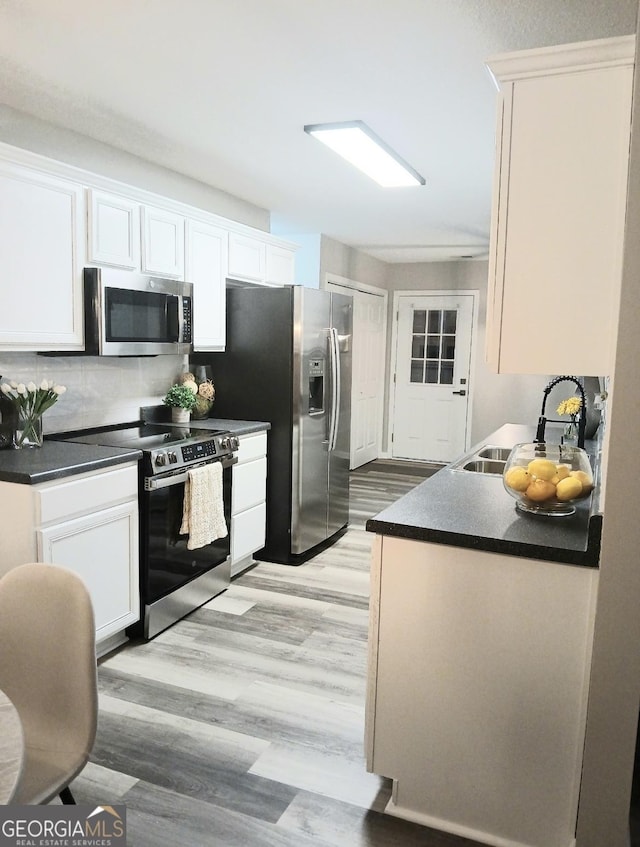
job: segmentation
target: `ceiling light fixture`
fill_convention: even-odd
[[[361,120],[346,122],[306,125],[303,130],[321,141],[383,187],[413,186],[425,184],[425,179],[386,144]]]

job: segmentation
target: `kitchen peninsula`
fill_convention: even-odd
[[[578,804],[597,585],[601,519],[596,491],[569,517],[547,517],[518,513],[498,474],[479,474],[448,466],[367,523],[367,529],[375,533],[372,568],[366,732],[367,769],[394,780],[388,813],[500,847],[569,847],[573,843]],[[535,428],[507,425],[482,442],[504,448],[533,440]]]

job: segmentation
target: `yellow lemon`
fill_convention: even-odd
[[[539,479],[549,481],[556,473],[556,466],[551,460],[539,458],[529,462],[527,469],[531,475]]]
[[[556,466],[556,474],[552,477],[551,482],[557,485],[560,480],[567,478],[570,474],[570,470],[569,466],[562,464]]]
[[[525,493],[527,498],[535,502],[544,502],[554,497],[556,493],[556,486],[549,481],[537,477],[528,487]]]
[[[505,484],[510,488],[516,491],[523,492],[526,490],[532,481],[532,478],[525,467],[521,466],[514,466],[507,471],[504,478]]]
[[[582,495],[585,496],[590,493],[593,487],[593,483],[592,479],[590,475],[583,471],[578,470],[576,471],[571,471],[570,477],[576,478],[581,482],[582,486]]]
[[[567,501],[578,497],[582,494],[583,486],[579,478],[575,476],[569,476],[560,481],[557,486],[556,493],[558,500],[563,501]]]

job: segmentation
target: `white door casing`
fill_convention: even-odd
[[[381,450],[384,392],[387,297],[386,291],[327,274],[326,289],[353,296],[351,424],[350,470],[378,458]]]
[[[395,376],[392,406],[392,457],[426,461],[449,462],[467,449],[470,426],[470,382],[472,334],[475,304],[474,292],[408,292],[396,295],[396,315]]]

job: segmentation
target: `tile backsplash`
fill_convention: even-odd
[[[45,378],[66,386],[67,390],[52,407],[43,414],[44,435],[60,431],[120,423],[139,419],[141,406],[159,404],[170,386],[188,366],[188,357],[179,355],[165,355],[153,357],[133,357],[129,358],[74,356],[40,356],[34,353],[0,353],[0,373],[3,381],[34,382],[37,386]]]

